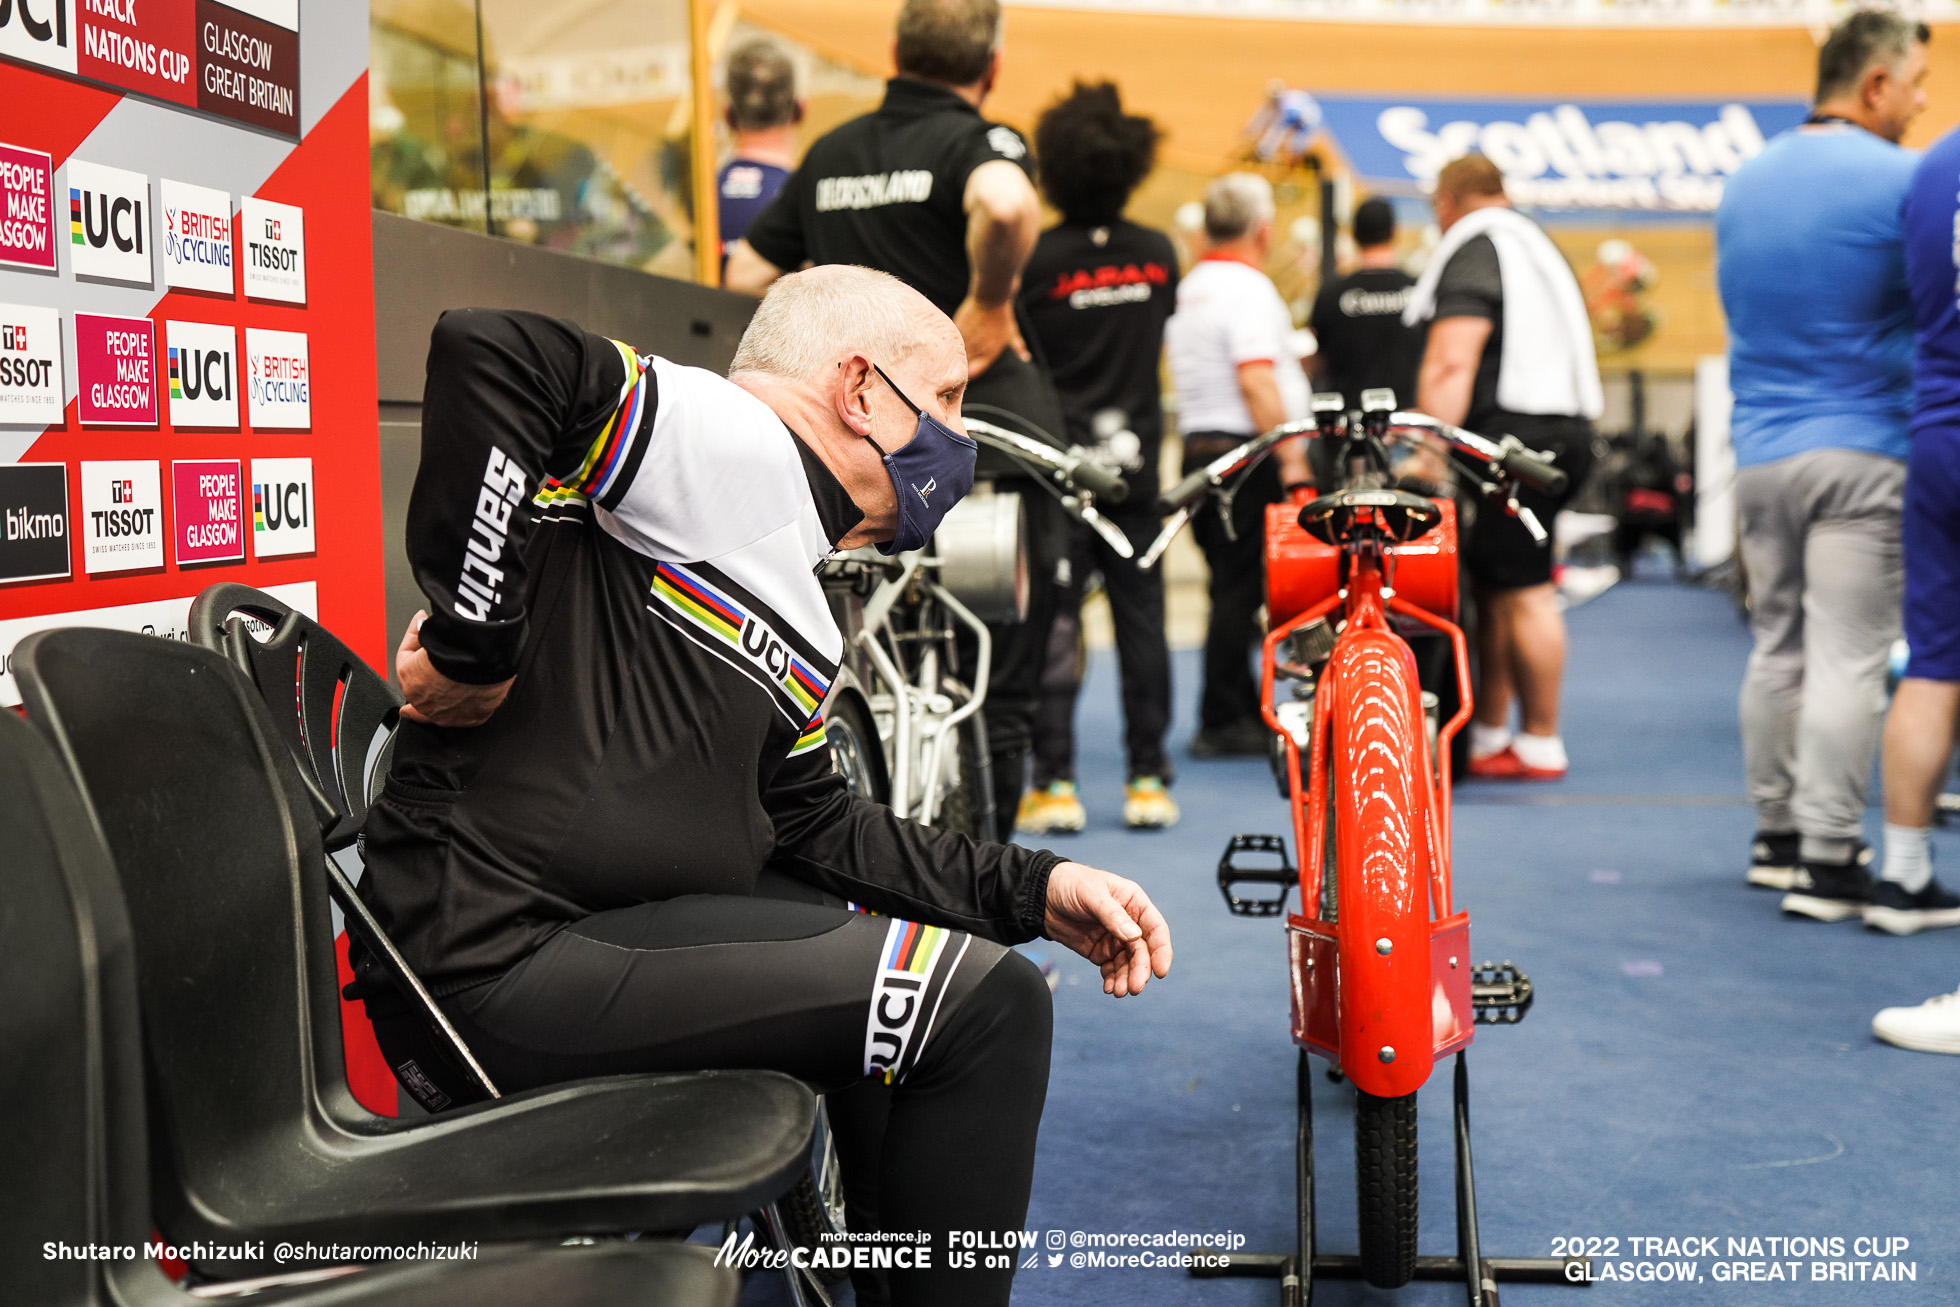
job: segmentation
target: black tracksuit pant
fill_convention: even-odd
[[[1165,625],[1165,595],[1161,566],[1141,572],[1135,564],[1162,526],[1160,519],[1148,507],[1143,512],[1115,510],[1107,514],[1132,544],[1135,557],[1123,560],[1088,527],[1075,528],[1068,585],[1061,588],[1041,680],[1041,704],[1035,723],[1034,786],[1042,789],[1054,780],[1074,780],[1074,711],[1083,673],[1081,610],[1084,589],[1090,573],[1100,571],[1115,627],[1128,779],[1154,775],[1169,782],[1173,771],[1164,745],[1171,709],[1171,668]]]
[[[1209,566],[1210,613],[1203,659],[1204,674],[1199,717],[1199,729],[1216,729],[1259,716],[1258,689],[1252,670],[1252,651],[1264,635],[1256,617],[1264,601],[1265,511],[1283,498],[1276,460],[1269,457],[1244,477],[1231,508],[1237,539],[1229,539],[1215,499],[1205,501],[1194,516],[1192,530]],[[1187,435],[1182,470],[1186,475],[1249,437],[1227,433],[1201,432]]]

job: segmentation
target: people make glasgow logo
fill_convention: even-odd
[[[1711,212],[1719,205],[1725,181],[1773,135],[1799,124],[1807,112],[1801,101],[1687,102],[1440,101],[1436,100],[1326,97],[1321,100],[1327,126],[1358,172],[1370,180],[1426,189],[1446,162],[1469,152],[1481,152],[1503,171],[1507,193],[1519,206],[1554,210],[1593,209]]]

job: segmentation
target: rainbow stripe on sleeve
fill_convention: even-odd
[[[625,454],[643,420],[652,377],[640,359],[631,349],[616,340],[611,342],[621,357],[625,372],[619,405],[599,431],[578,470],[567,479],[547,478],[532,501],[539,507],[548,507],[575,499],[600,500],[612,489],[626,460]]]

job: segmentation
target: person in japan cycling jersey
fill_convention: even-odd
[[[880,1223],[891,1230],[1018,1229],[1025,1215],[1049,1060],[1050,998],[1043,977],[1008,945],[1046,934],[1101,965],[1106,992],[1132,994],[1171,963],[1167,925],[1137,884],[1039,851],[979,842],[916,824],[848,791],[832,769],[819,710],[843,649],[813,570],[840,547],[917,548],[971,481],[973,448],[959,427],[966,351],[949,318],[897,280],[863,268],[821,267],[781,279],[758,309],[725,379],[529,313],[458,309],[438,322],[429,357],[422,459],[409,509],[407,552],[432,609],[404,637],[396,665],[408,701],[391,771],[366,825],[364,895],[494,1079],[518,1089],[591,1075],[712,1068],[776,1068],[829,1090],[876,1078],[894,1086],[875,1166]],[[942,1253],[930,1266],[892,1274],[894,1303],[1004,1304],[1013,1270],[952,1271]]]

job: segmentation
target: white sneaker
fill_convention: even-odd
[[[1915,1007],[1895,1007],[1882,1010],[1873,1019],[1873,1032],[1877,1038],[1904,1048],[1935,1053],[1960,1054],[1960,992],[1938,995]]]

